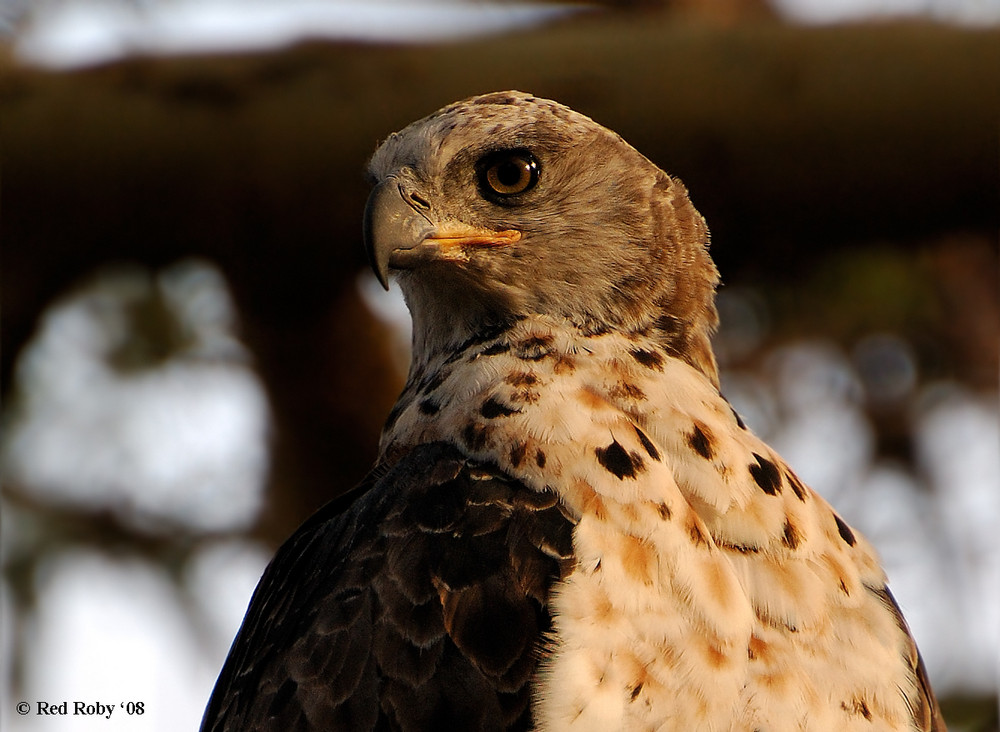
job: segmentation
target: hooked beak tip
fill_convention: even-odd
[[[398,183],[391,177],[378,184],[372,191],[366,204],[363,223],[364,243],[370,266],[382,287],[388,291],[389,264],[393,252],[403,249],[411,249],[419,244],[433,228],[428,220],[413,209],[404,199]]]

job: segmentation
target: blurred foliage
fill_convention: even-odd
[[[980,389],[993,389],[1000,366],[1000,294],[996,275],[1000,268],[995,241],[985,235],[944,234],[941,238],[900,247],[898,242],[878,241],[831,250],[803,280],[772,283],[767,290],[782,337],[804,336],[822,331],[849,347],[865,335],[877,332],[894,332],[905,338],[918,352],[922,373],[928,378],[954,378]]]

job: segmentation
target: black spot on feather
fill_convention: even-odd
[[[833,515],[841,538],[850,546],[854,546],[856,542],[856,538],[853,532],[847,524],[836,514]]]
[[[545,453],[540,449],[536,451],[535,459],[536,463],[539,468],[544,468],[546,464],[547,459]]]
[[[493,397],[489,397],[482,405],[480,409],[480,414],[487,419],[491,419],[503,416],[508,416],[519,413],[519,410],[506,406]]]
[[[555,351],[551,345],[553,338],[549,335],[539,335],[530,337],[517,344],[515,352],[518,358],[528,361],[539,361],[549,356]]]
[[[639,363],[646,367],[659,371],[663,371],[663,357],[659,352],[642,349],[634,349],[629,352],[635,359]]]
[[[756,463],[748,466],[751,475],[762,491],[769,495],[775,495],[781,491],[781,477],[774,463],[758,454],[753,453]]]
[[[801,501],[805,502],[806,498],[806,491],[805,487],[795,473],[790,470],[786,470],[785,477],[797,498]]]
[[[658,461],[660,460],[660,455],[656,447],[644,432],[637,426],[633,425],[639,439],[644,449],[651,458]]]
[[[510,345],[503,341],[499,341],[482,350],[479,355],[488,356],[498,355],[510,351]]]
[[[695,423],[692,432],[688,434],[687,439],[688,445],[704,459],[711,459],[714,454],[713,443],[714,441],[707,427],[703,429],[702,425]]]
[[[743,420],[739,414],[735,409],[724,396],[722,401],[725,401],[730,408],[732,414],[737,424],[741,429],[746,430],[747,428]]]
[[[470,349],[487,342],[496,340],[507,331],[514,321],[492,324],[484,327],[457,347],[453,353],[443,363],[448,364],[458,360],[467,354]],[[477,354],[472,354],[473,359]]]
[[[428,398],[425,398],[419,402],[418,406],[420,413],[427,415],[434,415],[440,411],[440,405],[433,400]]]
[[[460,346],[459,350],[464,350],[470,347],[480,345],[489,341],[496,340],[512,327],[516,323],[523,319],[523,315],[507,319],[503,321],[485,326]]]
[[[603,448],[595,448],[595,453],[600,464],[607,470],[620,479],[636,477],[637,472],[642,472],[645,468],[642,458],[636,452],[629,453],[614,439],[611,444]]]
[[[676,316],[665,313],[655,319],[654,324],[655,328],[665,335],[673,337],[683,332],[683,327]],[[665,301],[661,300],[657,305],[661,308],[668,308],[670,305],[669,301]]]

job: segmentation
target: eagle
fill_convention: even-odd
[[[719,274],[708,253],[709,230],[682,185],[611,131],[565,105],[507,90],[456,102],[386,138],[369,162],[373,188],[362,220],[366,252],[383,287],[394,274],[413,318],[412,359],[405,387],[386,421],[374,467],[360,485],[315,513],[278,551],[261,578],[203,717],[204,732],[316,730],[716,730],[781,732],[785,730],[925,731],[946,729],[920,657],[873,548],[748,427],[722,395],[710,339],[718,320],[714,300]]]

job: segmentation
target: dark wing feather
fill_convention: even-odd
[[[205,713],[202,731],[327,730],[530,729],[530,682],[539,658],[542,635],[549,629],[548,596],[550,586],[569,571],[571,563],[571,525],[552,496],[530,490],[491,467],[471,464],[451,445],[436,443],[414,449],[382,477],[370,476],[351,497],[333,502],[310,519],[282,546],[262,577]]]

